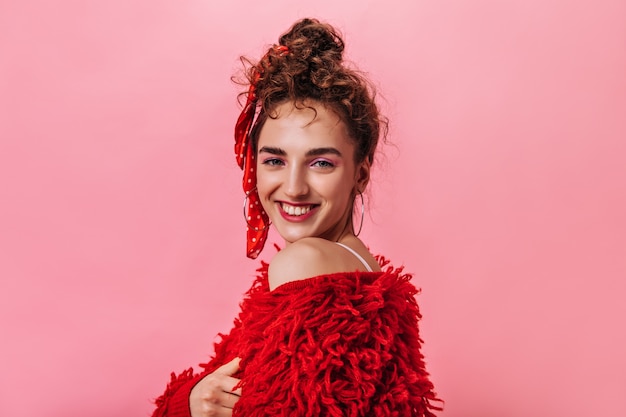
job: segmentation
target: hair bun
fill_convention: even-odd
[[[337,62],[341,62],[344,49],[344,44],[340,36],[332,26],[322,23],[316,19],[305,18],[294,24],[289,31],[282,35],[279,40],[280,45],[287,46],[291,55],[298,59],[307,60],[317,57],[321,57],[325,60],[329,60]]]

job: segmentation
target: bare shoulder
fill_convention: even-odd
[[[343,270],[340,262],[336,262],[336,256],[333,256],[338,246],[327,240],[321,238],[309,237],[298,240],[283,249],[275,255],[270,264],[268,272],[269,282],[271,289],[288,282],[306,279],[311,277],[339,272]]]

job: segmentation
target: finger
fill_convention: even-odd
[[[231,376],[239,370],[239,363],[241,359],[237,357],[215,370],[215,373],[225,375]]]
[[[220,380],[219,387],[225,392],[233,394],[237,396],[241,396],[241,387],[234,389],[240,382],[240,379],[235,378],[230,376],[224,376]]]
[[[240,397],[231,393],[223,391],[217,384],[213,390],[204,392],[201,396],[201,403],[193,403],[190,401],[192,411],[193,411],[195,405],[201,412],[197,415],[205,417],[212,416],[230,416],[235,405],[240,398]],[[192,412],[192,416],[196,416],[196,414]]]
[[[210,393],[203,398],[205,410],[207,413],[210,410],[214,412],[223,413],[227,409],[233,409],[240,397],[231,393],[223,391],[218,392]]]
[[[240,397],[231,393],[223,392],[221,398],[220,406],[229,409],[233,409],[236,403],[239,401]]]
[[[210,407],[215,407],[215,410],[219,412],[223,412],[223,409],[232,409],[240,398],[240,390],[236,390],[235,392],[230,391],[233,386],[237,384],[239,380],[231,377],[221,376],[217,390],[206,394],[205,401],[211,403]]]

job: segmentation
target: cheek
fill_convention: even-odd
[[[263,208],[267,213],[270,208],[269,205],[270,188],[269,190],[267,186],[264,182],[257,182],[257,191],[260,201],[261,204]]]
[[[268,189],[265,182],[261,181],[257,181],[257,192],[259,196],[261,199],[262,200],[267,197],[268,191]]]
[[[265,198],[272,192],[273,188],[273,183],[272,176],[262,172],[257,171],[257,191],[262,201]]]
[[[326,182],[319,185],[319,191],[323,190],[323,194],[337,206],[342,206],[347,204],[350,200],[351,196],[351,192],[354,186],[350,179],[344,178],[338,181],[334,181],[331,183]]]

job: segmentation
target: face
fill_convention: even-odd
[[[257,146],[257,188],[262,205],[279,233],[288,244],[305,237],[319,237],[335,241],[354,231],[350,223],[353,198],[357,191],[363,191],[369,177],[369,163],[365,161],[357,164],[354,160],[355,144],[349,136],[345,125],[333,111],[315,102],[304,103],[316,109],[317,115],[311,108],[297,109],[290,101],[276,108],[277,119],[268,118],[261,129]]]

